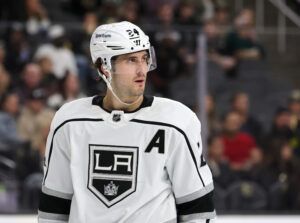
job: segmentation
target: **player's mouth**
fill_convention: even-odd
[[[135,83],[141,84],[145,82],[145,79],[141,78],[136,80],[135,79]]]

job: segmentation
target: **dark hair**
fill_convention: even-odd
[[[275,113],[275,117],[279,117],[277,116],[284,114],[285,113],[289,113],[289,111],[286,107],[280,106],[276,109]]]
[[[218,131],[215,132],[208,137],[207,141],[207,145],[210,146],[214,141],[216,139],[220,137],[221,137],[221,133]]]
[[[101,58],[98,58],[94,64],[92,65],[93,67],[94,68],[100,72],[102,75],[103,73],[101,69],[102,63],[103,65]],[[97,82],[101,82],[102,80],[103,79],[99,76],[98,76],[95,78]]]
[[[266,166],[279,166],[280,163],[282,159],[281,158],[281,151],[284,145],[289,145],[289,143],[287,140],[279,138],[275,138],[270,140],[265,144],[264,155],[265,159],[264,161]]]
[[[242,91],[238,91],[234,93],[230,99],[231,104],[233,104],[237,98],[238,96],[242,95],[246,95],[248,98],[248,94]]]
[[[12,90],[4,92],[1,98],[0,99],[0,110],[4,109],[3,108],[3,106],[7,99],[10,95],[17,94],[15,91]]]
[[[227,121],[226,120],[227,118],[230,114],[235,113],[233,114],[238,114],[236,111],[230,110],[226,112],[221,115],[221,122]]]

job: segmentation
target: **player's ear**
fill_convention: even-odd
[[[108,72],[104,70],[104,66],[102,63],[101,66],[97,69],[100,69],[101,73],[105,75],[107,78],[109,75],[109,73]]]

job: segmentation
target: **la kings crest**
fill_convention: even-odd
[[[138,147],[134,147],[106,145],[89,145],[89,165],[88,188],[100,201],[108,207],[110,207],[119,202],[131,194],[136,190],[137,173],[138,161]]]

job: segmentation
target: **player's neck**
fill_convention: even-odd
[[[111,93],[107,93],[103,100],[103,104],[102,105],[105,109],[110,111],[117,110],[121,110],[129,112],[133,111],[139,108],[143,101],[143,97],[137,96],[129,100],[125,100],[123,101],[129,104],[134,102],[137,100],[138,100],[137,102],[131,105],[126,105],[119,102]],[[123,102],[122,98],[121,99]]]

